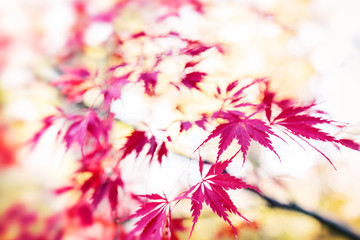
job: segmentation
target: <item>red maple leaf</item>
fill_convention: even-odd
[[[159,72],[157,71],[153,71],[155,72],[145,72],[140,75],[138,79],[138,82],[142,82],[141,81],[144,83],[145,93],[150,96],[156,95],[155,94],[155,88],[157,84],[157,79]]]
[[[141,131],[135,130],[127,137],[127,140],[125,144],[121,149],[123,152],[121,159],[122,158],[124,158],[132,152],[135,151],[136,153],[136,157],[138,157],[140,153],[148,142],[149,141],[146,135],[146,133],[145,131]]]
[[[163,142],[159,148],[158,153],[158,160],[161,165],[162,160],[164,156],[167,157],[168,151],[167,147],[166,146],[165,142]]]
[[[314,103],[303,106],[294,106],[294,102],[290,99],[283,99],[279,101],[275,99],[275,93],[270,91],[267,82],[263,95],[262,104],[260,108],[264,109],[267,119],[272,126],[277,126],[278,128],[292,139],[295,140],[291,135],[293,135],[299,138],[318,152],[323,156],[334,166],[328,157],[321,151],[309,142],[308,140],[313,140],[332,143],[336,146],[339,144],[355,150],[360,150],[360,145],[352,140],[348,139],[338,139],[321,129],[321,126],[329,126],[336,125],[335,122],[324,118],[325,114],[324,112],[314,109],[315,105]],[[274,107],[275,105],[279,110],[278,116],[273,117]]]
[[[114,180],[110,180],[108,188],[108,197],[111,209],[115,212],[118,204],[118,186],[123,187],[124,185],[123,181],[118,177]]]
[[[189,130],[192,126],[192,123],[188,121],[181,121],[180,124],[180,128],[179,132],[181,133],[181,132]]]
[[[149,195],[140,195],[140,197],[144,197],[152,201],[142,204],[136,212],[128,218],[141,217],[135,224],[135,227],[128,235],[127,239],[134,239],[137,234],[140,233],[139,238],[144,240],[151,239],[161,239],[163,235],[163,231],[166,226],[169,228],[169,225],[165,224],[171,222],[171,212],[170,203],[167,199],[165,195],[163,197],[157,194],[153,194]]]
[[[222,112],[218,114],[218,118],[222,118],[228,121],[217,126],[195,151],[211,139],[220,136],[220,142],[218,148],[217,161],[221,155],[229,146],[235,139],[240,146],[240,149],[234,154],[232,158],[236,156],[240,151],[243,153],[243,161],[245,161],[247,152],[250,145],[251,140],[257,141],[258,143],[274,152],[278,156],[273,147],[270,139],[270,135],[277,136],[266,123],[258,119],[251,119],[245,116],[242,112],[236,111],[230,111],[226,112]]]
[[[150,164],[157,151],[157,159],[160,165],[164,156],[167,156],[168,150],[167,150],[165,142],[164,142],[159,146],[158,142],[154,136],[148,136],[148,133],[144,131],[135,130],[127,137],[127,141],[121,149],[123,152],[121,159],[125,158],[127,156],[132,152],[135,151],[136,153],[136,157],[140,156],[139,155],[143,150],[145,146],[145,145],[149,145],[149,149],[146,155],[150,156]]]
[[[207,74],[203,72],[199,72],[195,71],[196,72],[191,72],[187,74],[182,78],[181,83],[185,86],[190,89],[194,89],[193,88],[198,90],[201,91],[201,90],[198,85],[203,79],[205,75]]]
[[[245,85],[241,82],[238,80],[236,80],[228,84],[225,91],[218,87],[217,92],[214,96],[215,98],[222,99],[223,102],[228,104],[236,109],[240,107],[251,106],[255,107],[257,105],[253,103],[255,101],[253,99],[249,101],[249,98],[246,102],[245,100],[246,96],[245,91],[249,89],[254,86],[256,86],[260,83],[264,82],[267,79],[263,78],[256,78],[251,81],[251,82],[246,85]],[[221,97],[224,96],[225,94],[225,97]]]
[[[360,150],[360,145],[357,143],[349,139],[338,139],[330,135],[318,127],[320,125],[330,125],[334,122],[321,117],[313,116],[310,110],[315,104],[310,104],[312,105],[297,107],[288,107],[283,109],[279,114],[272,122],[273,125],[280,126],[282,131],[287,134],[290,133],[296,136],[302,140],[318,152],[323,156],[334,166],[330,159],[321,151],[311,144],[308,140],[314,140],[326,142],[331,142],[335,144],[339,144],[356,150]]]
[[[113,211],[116,211],[118,203],[118,187],[124,187],[124,184],[121,178],[120,173],[115,167],[111,173],[105,172],[101,166],[100,161],[96,164],[90,165],[85,165],[80,168],[76,173],[82,173],[84,172],[89,173],[92,175],[78,187],[82,194],[81,197],[83,199],[88,199],[88,195],[87,193],[91,192],[91,205],[93,209],[96,209],[100,202],[107,196],[110,206]],[[64,189],[67,190],[67,188]]]
[[[198,183],[190,188],[185,194],[186,196],[191,194],[191,210],[193,219],[193,223],[190,235],[191,236],[192,232],[199,217],[202,209],[202,204],[205,202],[212,210],[212,211],[231,225],[235,232],[236,231],[228,217],[228,213],[233,213],[238,215],[248,222],[249,222],[237,209],[236,207],[225,190],[233,189],[231,190],[246,188],[250,188],[259,191],[251,186],[247,184],[242,180],[223,172],[232,160],[223,161],[223,162],[218,161],[210,167],[209,171],[204,177],[202,176],[203,164],[202,160],[200,158],[199,165],[200,173],[202,177],[202,181]]]
[[[113,180],[109,178],[104,179],[103,181],[103,176],[99,176],[100,178],[94,180],[101,182],[95,187],[94,188],[94,192],[92,196],[92,205],[95,209],[104,198],[107,195],[109,202],[112,211],[116,211],[116,210],[118,203],[118,188],[119,186],[123,187],[123,183],[120,177],[118,177]]]
[[[90,204],[84,201],[80,201],[70,208],[67,211],[68,216],[72,218],[76,218],[76,216],[79,220],[81,225],[85,227],[93,224],[93,210]]]
[[[180,53],[192,56],[192,57],[197,56],[206,51],[209,49],[214,48],[219,52],[222,53],[224,53],[224,49],[218,44],[207,44],[197,40],[193,40],[184,38],[181,39],[187,43],[187,46],[181,49],[180,48]]]
[[[179,232],[185,231],[186,229],[186,227],[184,225],[184,219],[182,218],[171,218],[170,221],[170,223],[166,223],[170,226],[165,225],[165,232],[163,235],[162,240],[180,240],[176,233]]]
[[[195,124],[202,129],[205,130],[207,129],[205,125],[208,121],[208,116],[205,114],[201,114],[201,119],[195,121]]]
[[[67,116],[67,119],[74,122],[69,126],[63,138],[66,144],[66,148],[69,149],[72,144],[76,141],[80,146],[83,153],[83,148],[85,143],[86,137],[89,134],[95,139],[97,143],[101,145],[101,137],[103,137],[104,141],[108,143],[108,134],[109,128],[108,124],[100,120],[95,110],[90,109],[86,115],[71,115]]]

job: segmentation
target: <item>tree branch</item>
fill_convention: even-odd
[[[246,189],[256,194],[261,198],[266,201],[266,202],[270,208],[278,208],[290,211],[298,212],[313,218],[320,222],[322,225],[326,226],[347,238],[355,240],[360,240],[360,236],[348,227],[340,223],[334,221],[324,216],[323,216],[316,212],[307,210],[297,204],[293,202],[287,203],[282,203],[277,200],[265,195],[255,191],[251,189]]]

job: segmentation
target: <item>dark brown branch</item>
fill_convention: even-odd
[[[317,220],[323,225],[328,227],[332,230],[336,231],[339,234],[350,239],[356,240],[360,240],[360,235],[359,235],[353,231],[348,227],[340,223],[323,216],[316,212],[307,210],[297,204],[293,202],[287,203],[282,203],[270,197],[255,191],[251,189],[246,189],[256,194],[264,200],[265,200],[269,207],[272,208],[278,208],[301,213],[313,218]]]

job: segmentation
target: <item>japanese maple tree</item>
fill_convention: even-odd
[[[317,107],[316,101],[304,104],[278,93],[273,87],[271,76],[254,76],[220,77],[214,73],[216,66],[206,67],[212,56],[222,60],[231,51],[227,44],[200,36],[192,37],[182,30],[172,25],[172,21],[182,22],[185,8],[201,20],[209,18],[206,11],[211,7],[212,1],[189,0],[185,1],[175,0],[134,1],[124,0],[98,12],[93,9],[88,1],[73,1],[76,17],[71,35],[64,50],[57,58],[57,78],[51,80],[50,84],[59,91],[63,101],[56,108],[56,113],[44,119],[42,127],[29,142],[34,148],[45,133],[56,124],[62,123],[57,135],[58,143],[77,156],[79,165],[68,185],[54,190],[56,194],[75,194],[77,198],[60,217],[69,223],[84,227],[99,223],[112,229],[113,239],[178,239],[178,232],[185,231],[190,239],[205,205],[231,226],[234,235],[238,231],[229,216],[236,215],[243,221],[251,224],[252,219],[237,207],[230,193],[235,190],[251,189],[261,194],[261,189],[249,183],[245,179],[233,176],[227,170],[228,166],[237,160],[246,165],[249,150],[253,142],[270,151],[281,161],[286,161],[274,146],[274,141],[291,142],[314,149],[335,168],[330,158],[316,144],[321,141],[326,144],[360,150],[360,145],[352,139],[337,138],[335,133],[346,125],[329,119],[327,115]],[[183,176],[179,189],[169,192],[145,192],[136,188],[133,184],[144,185],[146,180],[140,178],[135,181],[128,173],[129,169],[157,166],[162,169],[164,162],[183,161],[184,157],[194,162],[197,181],[192,181]],[[90,61],[86,30],[97,24],[102,24],[112,29],[96,47],[104,48],[106,53],[100,61]],[[131,119],[127,113],[115,110],[120,106],[132,108],[131,101],[127,102],[126,96],[138,95],[149,113],[144,119]],[[179,151],[179,138],[185,135],[203,136],[196,146],[186,152]],[[192,229],[186,228],[183,223],[185,217],[174,214],[181,204],[188,205],[188,218],[192,218]],[[122,21],[127,21],[128,13],[141,21],[140,27],[120,26]],[[215,144],[217,148],[214,158],[203,160],[204,152]],[[67,234],[64,229],[53,234],[58,239]],[[204,106],[202,101],[212,101],[211,107]],[[186,109],[183,105],[184,99],[191,99]],[[163,122],[152,122],[153,114],[157,119],[162,118]],[[192,100],[190,96],[200,96],[201,101]],[[156,115],[165,111],[167,116]]]

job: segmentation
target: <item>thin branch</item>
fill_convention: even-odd
[[[313,218],[317,220],[323,225],[333,230],[347,238],[355,240],[360,240],[360,236],[348,227],[343,224],[340,223],[323,216],[316,212],[307,210],[297,204],[293,202],[287,203],[282,203],[275,199],[255,191],[251,189],[246,189],[256,194],[261,198],[266,201],[266,202],[270,208],[278,208],[290,211],[298,212]]]

